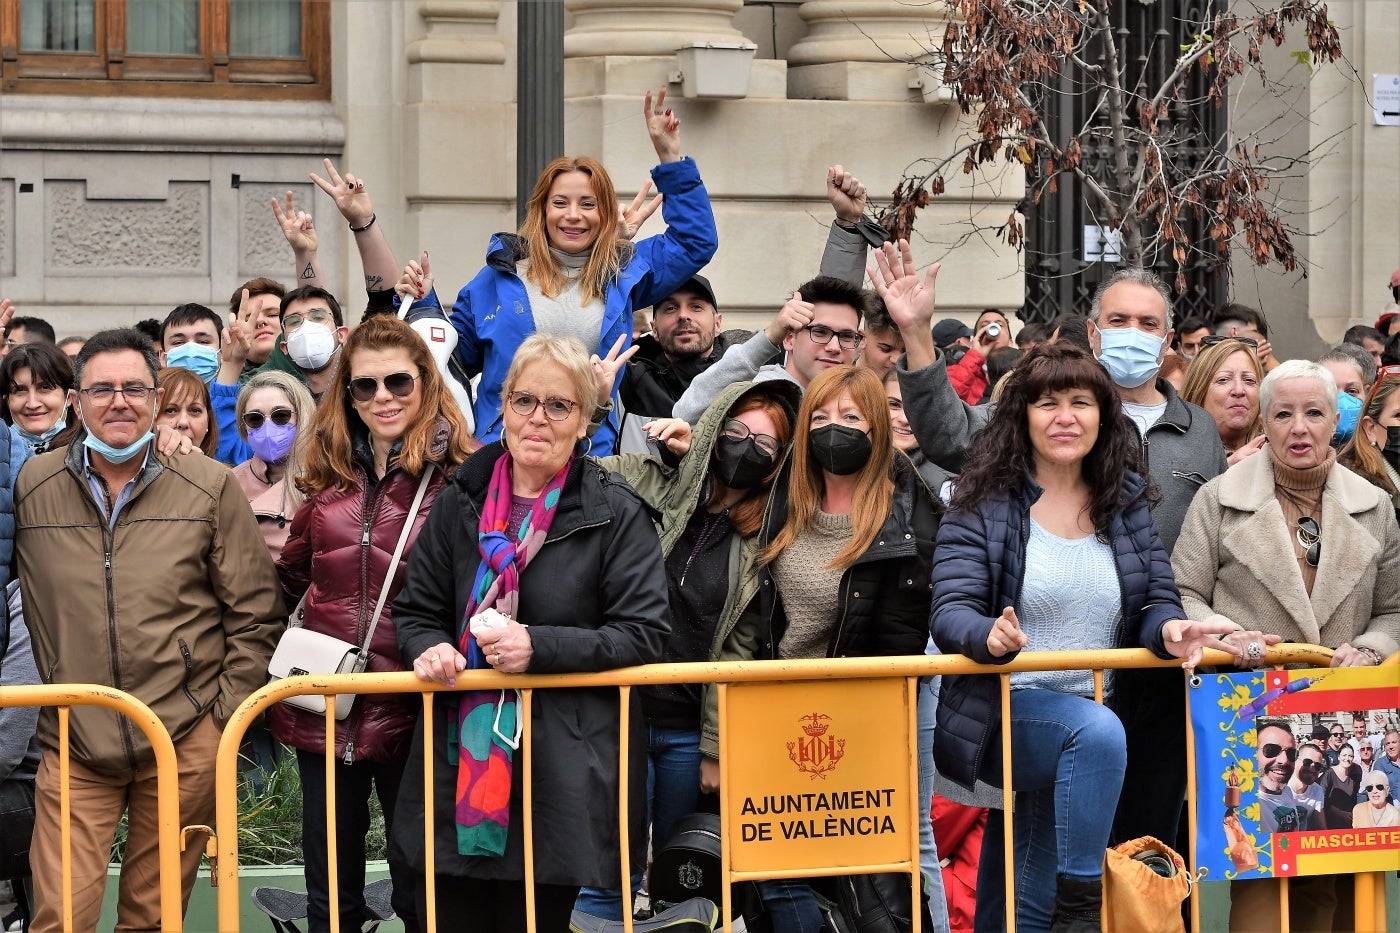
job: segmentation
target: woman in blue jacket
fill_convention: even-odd
[[[1007,663],[1020,650],[1075,650],[1141,646],[1194,667],[1204,643],[1228,628],[1185,620],[1169,561],[1149,514],[1149,489],[1137,472],[1140,452],[1108,375],[1092,357],[1067,343],[1037,347],[1018,364],[988,425],[975,439],[936,542],[931,630],[940,650],[984,663]],[[1057,671],[1012,674],[1011,712],[1017,860],[1016,912],[1018,930],[1098,931],[1101,896],[1101,868],[1125,768],[1126,746],[1122,725],[1113,713],[1095,702],[1091,671]],[[987,675],[943,678],[934,755],[940,772],[970,788],[980,778],[1001,786],[998,682]],[[976,929],[1002,927],[1001,831],[989,824],[984,837]],[[1111,672],[1105,676],[1105,695],[1113,688]]]
[[[477,436],[484,444],[497,440],[502,429],[501,385],[518,345],[535,331],[575,336],[602,357],[625,334],[630,345],[633,310],[649,307],[676,290],[710,260],[717,247],[717,233],[709,199],[694,161],[680,154],[679,119],[665,106],[665,89],[645,97],[644,108],[648,129],[660,163],[651,173],[663,200],[662,206],[667,231],[634,244],[627,238],[655,207],[639,197],[629,212],[619,215],[613,183],[600,162],[586,156],[558,158],[544,168],[530,196],[526,218],[517,234],[498,233],[490,239],[485,266],[459,293],[449,318],[458,335],[456,357],[468,376],[481,375],[474,406]],[[423,294],[421,270],[411,262],[401,282],[417,290],[418,302],[407,319],[443,314],[433,291]],[[591,454],[602,456],[615,452],[617,415],[610,413],[591,439]]]

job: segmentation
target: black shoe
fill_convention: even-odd
[[[1073,880],[1059,875],[1056,884],[1056,900],[1051,922],[1051,933],[1101,933],[1102,879],[1087,882]]]

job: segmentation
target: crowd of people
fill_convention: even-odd
[[[358,326],[320,280],[315,223],[289,194],[271,205],[295,259],[297,288],[259,277],[234,290],[226,313],[182,303],[161,320],[60,341],[47,323],[0,302],[6,354],[0,366],[0,576],[9,606],[2,683],[103,683],[132,693],[155,711],[176,743],[182,825],[213,824],[213,755],[226,719],[259,686],[288,624],[348,642],[368,671],[409,671],[450,688],[462,671],[579,673],[658,662],[957,654],[998,665],[1027,650],[1141,647],[1193,669],[1209,647],[1252,669],[1283,639],[1334,648],[1333,666],[1377,665],[1400,646],[1400,311],[1390,310],[1315,361],[1276,359],[1263,312],[1236,304],[1178,322],[1170,289],[1151,272],[1123,268],[1102,282],[1088,307],[1018,329],[1003,311],[936,320],[937,263],[926,268],[867,217],[865,186],[838,164],[825,179],[835,217],[816,270],[758,331],[724,330],[714,287],[700,272],[720,247],[709,198],[662,91],[643,99],[658,195],[620,206],[606,168],[590,157],[557,158],[539,176],[520,231],[492,236],[482,268],[447,307],[437,296],[427,251],[400,267],[362,179],[334,167],[311,176],[353,231],[368,291]],[[628,767],[620,768],[617,692],[566,688],[535,693],[529,730],[515,690],[438,692],[429,732],[417,696],[360,695],[328,736],[323,711],[278,703],[244,744],[255,773],[292,751],[304,788],[303,843],[310,929],[360,928],[371,797],[384,813],[396,912],[410,931],[427,922],[512,933],[525,928],[524,789],[517,758],[527,730],[533,771],[534,901],[539,930],[566,930],[574,910],[616,920],[648,861],[687,815],[717,808],[719,721],[712,687],[670,684],[632,690]],[[1186,789],[1181,670],[1166,668],[1106,675],[1101,705],[1087,671],[1016,673],[1004,722],[994,677],[925,678],[918,693],[921,808],[920,860],[933,930],[995,930],[1013,910],[1019,930],[1099,930],[1104,847],[1139,835],[1178,840]],[[116,823],[127,815],[118,928],[158,927],[155,776],[145,736],[110,711],[74,706],[69,716],[73,924],[96,927]],[[1394,709],[1303,737],[1286,721],[1257,729],[1261,804],[1277,828],[1397,825],[1400,738]],[[0,869],[22,875],[19,929],[63,928],[62,832],[55,709],[0,709]],[[819,880],[794,878],[759,883],[762,921],[777,933],[823,928]],[[1278,899],[1268,881],[1234,884],[1232,929],[1276,927]],[[1341,884],[1308,878],[1307,928],[1344,928]],[[634,878],[621,878],[616,804],[628,793]],[[1004,820],[1013,822],[1017,896],[1005,903]],[[335,784],[336,892],[332,899],[326,782]],[[192,838],[180,862],[187,899],[203,846]],[[435,808],[424,812],[423,763],[434,763]],[[1002,773],[1000,730],[1016,749],[1011,774]],[[1013,815],[999,809],[1007,781],[1017,796]],[[665,229],[640,236],[658,209]]]

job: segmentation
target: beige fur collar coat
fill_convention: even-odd
[[[1346,643],[1375,650],[1384,658],[1400,649],[1400,530],[1390,498],[1378,488],[1340,465],[1334,465],[1323,488],[1320,523],[1322,543],[1312,595],[1306,592],[1294,549],[1294,529],[1287,527],[1275,491],[1272,461],[1267,447],[1206,484],[1192,501],[1173,555],[1173,568],[1188,618],[1203,619],[1214,611],[1244,627],[1280,635],[1285,640],[1335,648]]]

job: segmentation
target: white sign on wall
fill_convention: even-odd
[[[1386,75],[1374,74],[1372,99],[1373,105],[1373,123],[1378,126],[1400,126],[1400,75],[1390,74]]]

